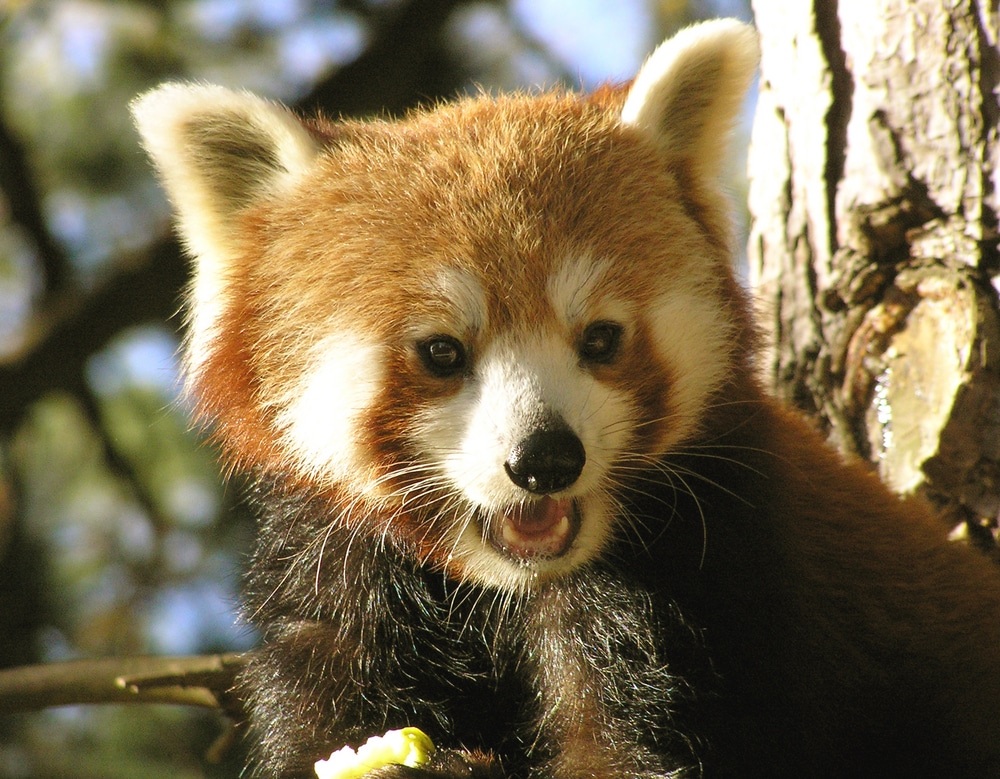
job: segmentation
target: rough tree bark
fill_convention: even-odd
[[[1000,71],[997,0],[755,0],[753,4],[763,48],[760,95],[750,154],[750,280],[758,291],[768,350],[762,369],[774,391],[814,416],[836,445],[874,461],[884,479],[900,493],[923,492],[954,521],[965,520],[986,541],[1000,511],[1000,330],[998,232],[1000,156],[997,87]]]

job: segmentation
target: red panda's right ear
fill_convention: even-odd
[[[179,230],[192,253],[198,260],[208,255],[228,254],[234,215],[261,197],[274,194],[307,168],[319,150],[317,144],[289,109],[246,92],[236,92],[213,85],[165,84],[137,98],[130,106],[145,147],[152,158],[179,217]]]
[[[154,162],[177,215],[178,231],[195,264],[189,309],[190,325],[187,359],[189,372],[196,375],[218,329],[219,314],[226,306],[233,263],[240,254],[238,214],[262,198],[279,194],[308,170],[319,151],[319,145],[289,109],[245,92],[236,92],[213,85],[165,84],[137,98],[130,106],[145,147]]]

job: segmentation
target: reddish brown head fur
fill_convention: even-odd
[[[658,52],[628,90],[608,90],[588,98],[568,93],[471,99],[419,112],[399,122],[300,122],[280,106],[215,88],[166,87],[144,98],[135,113],[178,209],[182,231],[198,262],[192,295],[189,384],[202,417],[212,422],[231,462],[338,496],[350,495],[351,510],[376,506],[395,515],[440,564],[519,586],[544,569],[562,570],[599,552],[613,528],[610,493],[617,470],[629,462],[658,457],[698,431],[700,415],[748,345],[745,304],[731,279],[725,204],[714,181],[721,139],[755,63],[755,43],[745,27],[733,26],[711,44],[714,57],[691,57],[689,45]],[[524,512],[549,512],[536,484],[550,484],[580,524],[571,549],[558,560],[510,567],[483,546],[492,526],[549,527]],[[546,472],[514,478],[509,462],[533,430],[564,428],[581,444],[583,456],[533,451],[528,462]],[[728,79],[731,88],[706,92],[690,73],[677,89],[660,83],[694,67]],[[426,355],[431,347],[450,350],[457,365],[439,371]],[[537,549],[564,549],[545,537]]]

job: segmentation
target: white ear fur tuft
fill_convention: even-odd
[[[621,114],[622,122],[644,130],[654,137],[666,152],[685,159],[702,175],[712,176],[717,174],[724,158],[725,141],[759,61],[758,37],[753,27],[731,19],[720,19],[688,27],[660,45],[642,67],[631,87]]]
[[[139,97],[130,106],[145,147],[154,162],[177,213],[178,230],[195,264],[190,306],[191,328],[188,355],[189,368],[196,370],[224,302],[224,277],[238,249],[235,219],[240,210],[292,183],[310,166],[319,146],[289,109],[245,92],[236,92],[213,85],[165,84]]]
[[[291,110],[246,92],[236,92],[214,85],[165,84],[139,97],[130,106],[145,147],[155,163],[180,218],[180,230],[197,256],[218,249],[218,240],[229,232],[229,221],[237,211],[253,203],[259,197],[270,194],[308,167],[319,148]]]

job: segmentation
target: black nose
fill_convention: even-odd
[[[552,429],[540,429],[530,434],[512,448],[504,465],[509,478],[518,486],[532,493],[543,494],[557,492],[573,484],[579,476],[585,464],[586,456],[582,442],[570,429],[561,427]]]

